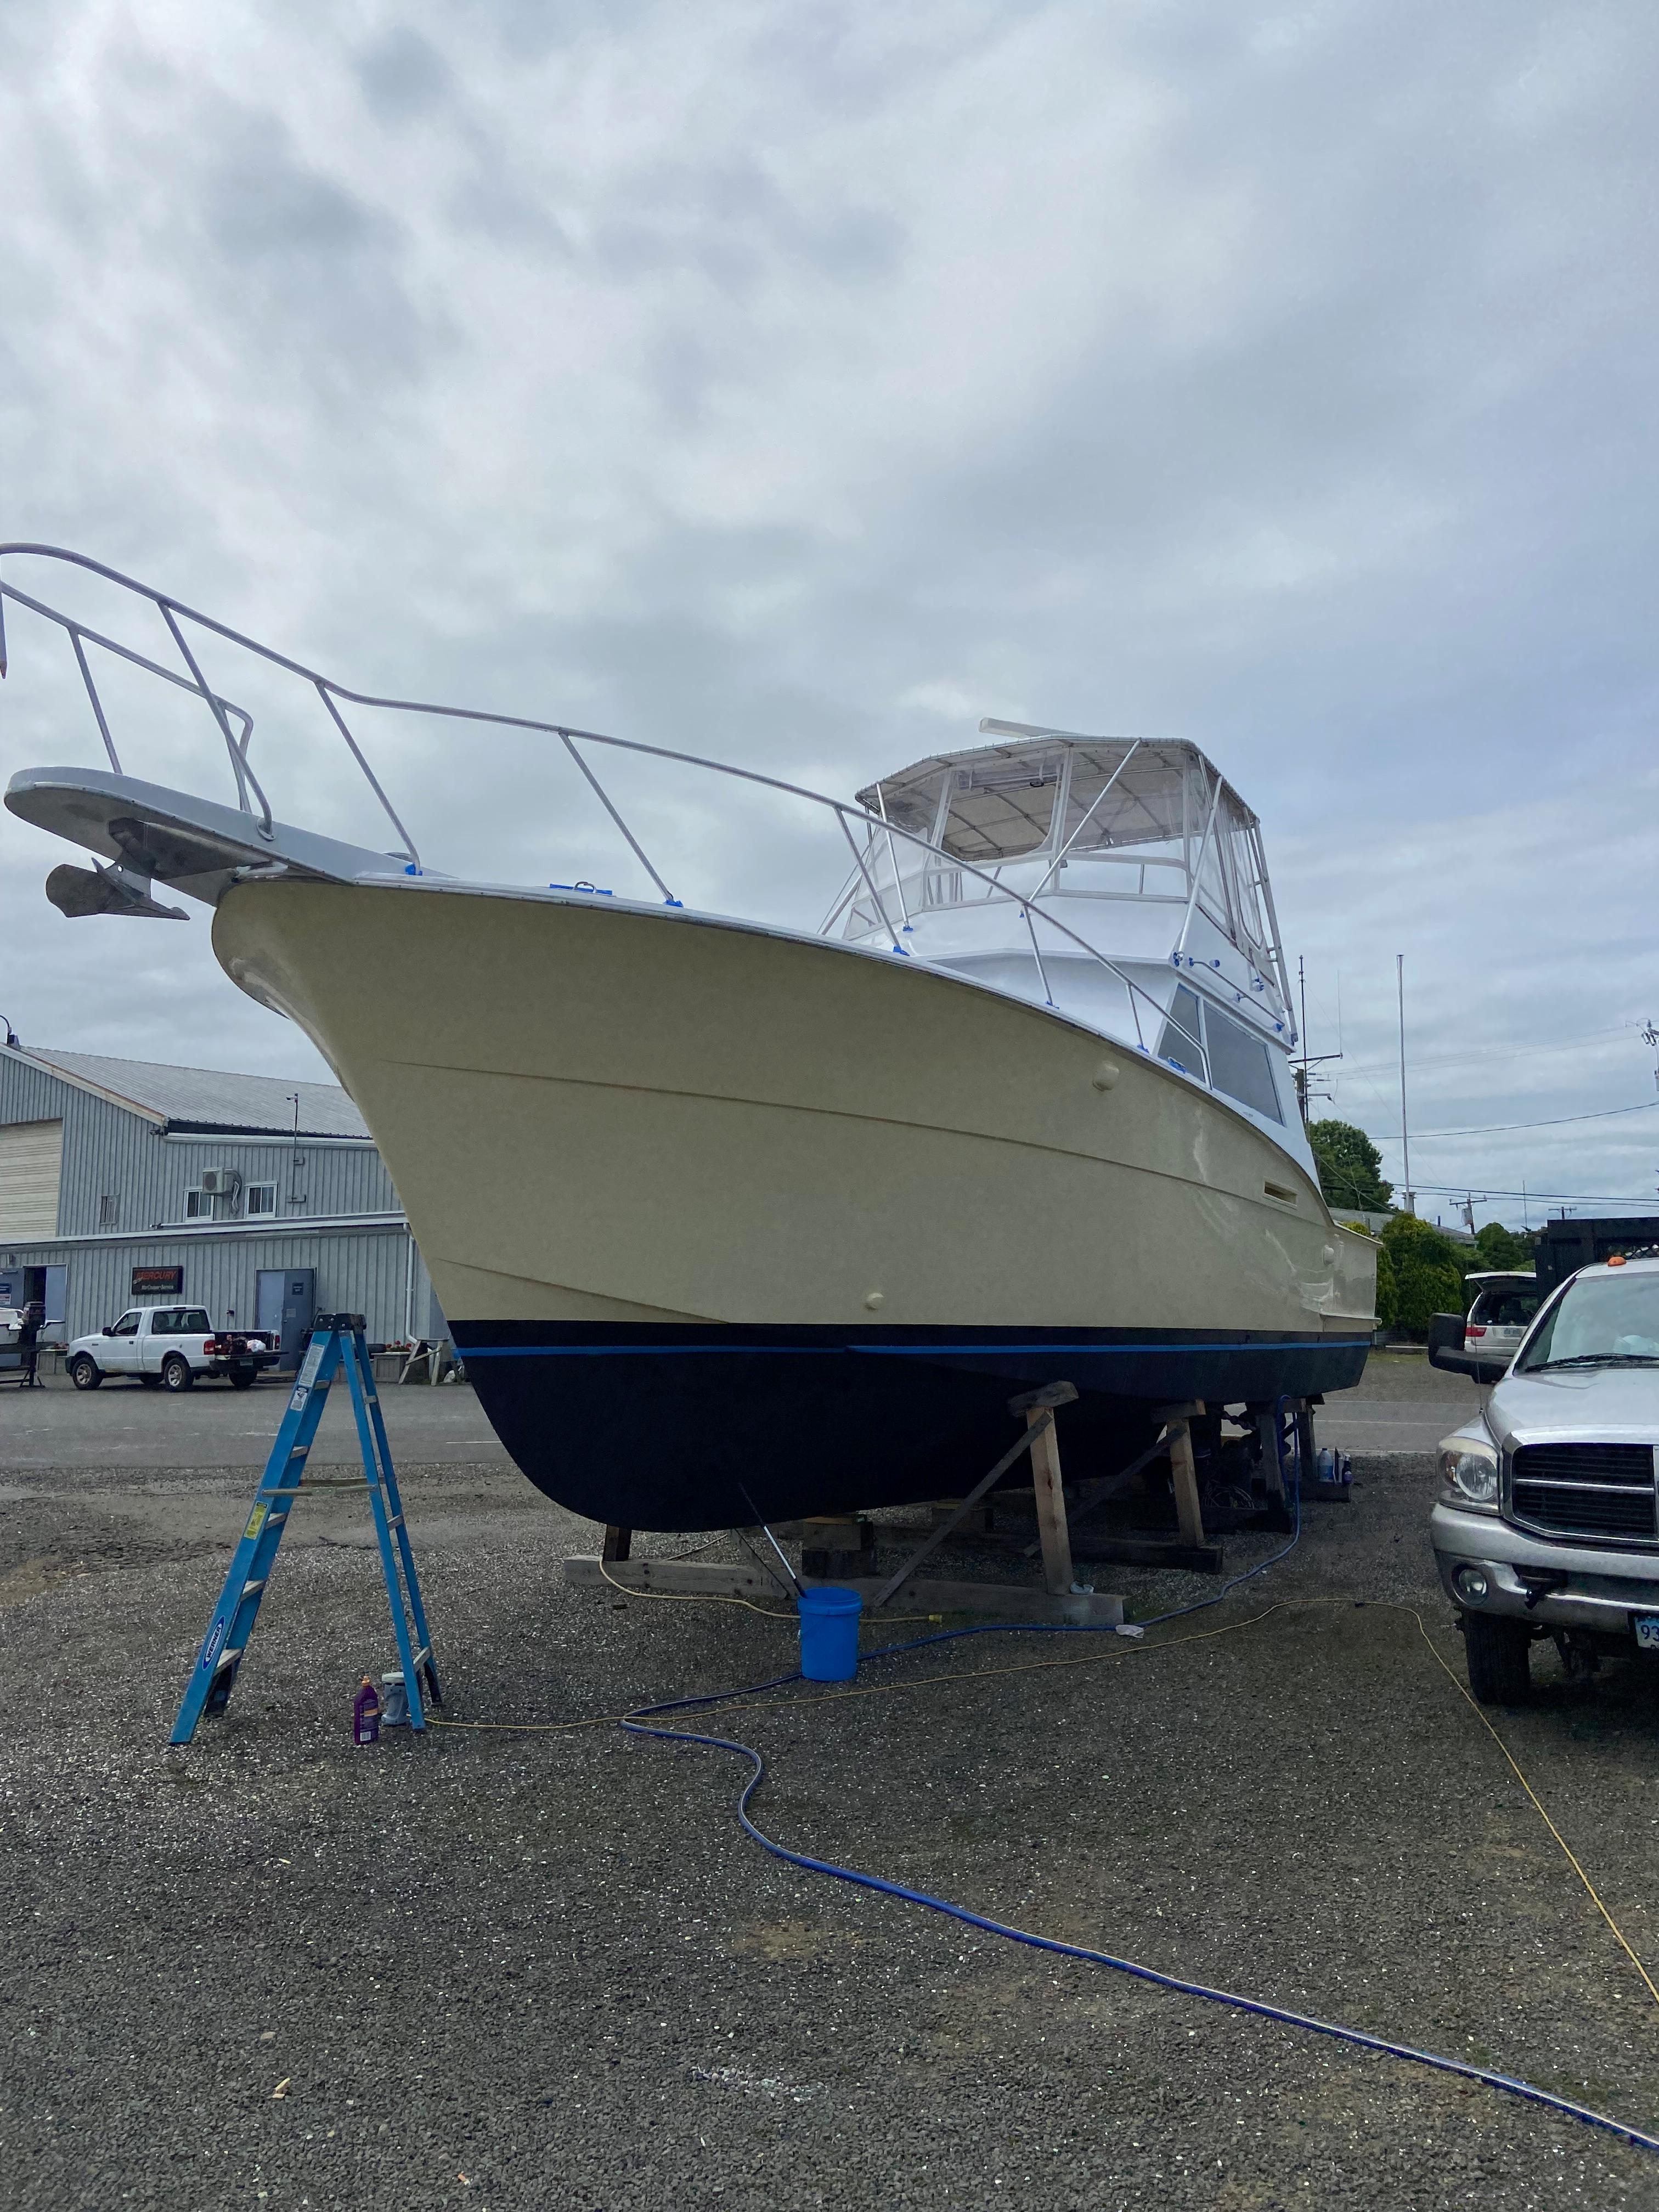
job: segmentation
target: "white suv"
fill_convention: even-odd
[[[1516,1271],[1493,1271],[1468,1274],[1464,1286],[1474,1295],[1466,1316],[1434,1316],[1430,1330],[1429,1360],[1437,1367],[1468,1375],[1480,1382],[1495,1382],[1504,1375],[1536,1315],[1541,1297],[1534,1273]]]

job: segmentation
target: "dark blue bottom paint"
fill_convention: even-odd
[[[709,1528],[961,1495],[1012,1441],[1020,1424],[1006,1410],[1008,1396],[1054,1380],[1071,1381],[1082,1395],[1058,1417],[1066,1474],[1084,1478],[1122,1463],[1151,1438],[1151,1407],[1167,1401],[1260,1402],[1348,1388],[1360,1378],[1370,1339],[1252,1332],[912,1329],[453,1322],[455,1341],[495,1432],[526,1475],[556,1502],[599,1522],[666,1531]]]

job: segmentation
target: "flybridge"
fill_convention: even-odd
[[[1165,952],[1185,958],[1197,917],[1203,916],[1243,957],[1254,995],[1269,994],[1276,1019],[1288,1008],[1287,980],[1257,818],[1198,748],[1186,742],[1091,736],[988,720],[980,727],[1012,742],[930,757],[860,793],[866,811],[931,846],[945,866],[926,866],[912,849],[874,855],[878,883],[884,861],[912,893],[906,905],[928,910],[991,900],[1015,886],[1038,900],[1148,900],[1174,910]],[[989,884],[948,866],[953,860],[994,872]],[[849,935],[877,920],[867,909],[848,924]]]

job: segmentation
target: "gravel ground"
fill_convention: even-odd
[[[891,2208],[1401,2206],[1601,2207],[1659,2204],[1659,2160],[1485,2091],[1024,1948],[772,1861],[735,1826],[738,1761],[591,1728],[564,1734],[446,1730],[353,1750],[350,1692],[390,1648],[368,1531],[338,1497],[305,1504],[228,1716],[177,1753],[164,1737],[250,1491],[246,1469],[0,1470],[0,1859],[9,1908],[0,1943],[0,2201],[37,2208],[150,2205],[627,2211],[673,2206]],[[1398,1457],[1359,1462],[1352,1506],[1314,1509],[1300,1549],[1214,1612],[1129,1642],[990,1636],[865,1669],[857,1687],[900,1692],[770,1705],[739,1724],[770,1763],[756,1815],[778,1838],[1050,1933],[1502,2068],[1651,2127],[1659,2122],[1659,2014],[1465,1702],[1433,1662],[1408,1606],[1462,1672],[1426,1549],[1427,1466]],[[593,1534],[495,1466],[412,1468],[404,1480],[453,1717],[501,1722],[613,1713],[633,1700],[763,1679],[789,1665],[789,1629],[738,1608],[565,1591],[558,1561]],[[1659,1952],[1649,1905],[1659,1809],[1659,1683],[1635,1661],[1574,1692],[1549,1658],[1535,1705],[1502,1729],[1639,1951]],[[1210,1591],[1196,1577],[1118,1577],[1141,1614]],[[1238,1565],[1270,1547],[1234,1539]]]

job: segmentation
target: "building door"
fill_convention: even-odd
[[[258,1273],[256,1291],[256,1330],[280,1339],[280,1364],[295,1368],[311,1330],[315,1304],[315,1270],[301,1267],[283,1271],[261,1270]]]
[[[67,1335],[67,1265],[48,1266],[43,1268],[44,1282],[43,1301],[46,1309],[41,1334]]]

